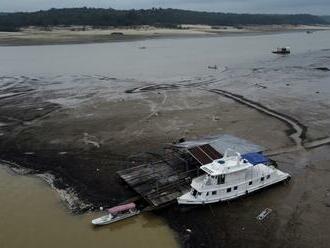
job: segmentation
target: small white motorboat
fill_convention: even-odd
[[[136,208],[136,204],[134,203],[128,203],[130,204],[121,205],[108,209],[107,210],[108,214],[93,220],[92,219],[92,224],[95,225],[104,225],[109,224],[128,218],[136,215],[140,213],[140,211]]]

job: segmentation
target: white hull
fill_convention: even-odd
[[[191,191],[177,198],[178,204],[207,204],[234,199],[269,186],[273,185],[289,178],[290,178],[290,175],[279,170],[273,166],[269,166],[260,161],[267,161],[267,158],[258,153],[254,153],[243,155],[244,159],[238,152],[235,156],[228,156],[226,151],[225,156],[221,159],[212,161],[213,162],[203,166],[200,168],[207,173],[194,179],[193,178],[191,185]],[[247,158],[251,160],[254,164],[250,163]]]
[[[247,188],[245,190],[241,190],[236,193],[236,194],[228,196],[218,197],[220,198],[208,199],[200,199],[200,200],[192,198],[190,193],[189,192],[182,196],[177,199],[178,203],[179,204],[194,205],[198,205],[214,203],[219,202],[226,201],[241,197],[248,194],[262,189],[273,185],[288,179],[290,178],[290,174],[284,174],[286,175],[278,179],[268,183],[264,183],[264,184],[253,187]]]
[[[125,214],[118,216],[106,215],[93,220],[92,219],[92,224],[95,225],[99,226],[104,225],[110,224],[124,219],[129,218],[136,215],[140,213],[140,211],[136,211],[136,212]]]

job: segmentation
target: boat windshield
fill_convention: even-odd
[[[113,216],[110,214],[104,216],[102,216],[101,219],[102,220],[104,221],[109,219]]]

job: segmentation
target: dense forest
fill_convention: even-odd
[[[330,16],[322,16],[322,17],[326,22],[330,23]]]
[[[320,17],[306,14],[287,15],[253,14],[242,14],[222,13],[191,11],[187,10],[154,8],[143,10],[120,10],[110,9],[88,8],[82,8],[52,9],[46,11],[28,12],[4,13],[0,13],[0,30],[7,31],[13,31],[17,30],[21,27],[30,26],[45,26],[68,25],[114,26],[149,25],[167,27],[175,27],[179,24],[196,24],[219,25],[252,25],[291,24],[327,24],[326,20]]]

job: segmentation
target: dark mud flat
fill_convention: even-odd
[[[177,91],[181,86],[165,87],[144,87],[145,99],[141,100],[136,98],[119,100],[115,99],[109,103],[101,100],[94,106],[94,98],[99,97],[88,89],[83,89],[81,95],[74,95],[80,107],[66,107],[49,99],[65,99],[72,102],[70,91],[64,88],[67,94],[63,96],[62,90],[47,89],[38,91],[40,84],[53,84],[39,79],[23,78],[5,78],[8,82],[3,87],[0,100],[1,136],[1,158],[35,170],[39,172],[49,171],[59,177],[55,183],[57,187],[74,186],[82,198],[91,202],[96,205],[112,205],[127,198],[127,192],[124,185],[120,184],[116,171],[139,164],[160,159],[164,152],[163,147],[168,143],[175,141],[180,137],[197,137],[202,129],[205,135],[218,134],[219,130],[219,120],[215,117],[221,115],[222,111],[230,111],[237,108],[241,111],[251,111],[241,106],[233,106],[224,99],[221,108],[217,107],[219,99],[215,94],[205,93],[198,97],[194,92]],[[237,121],[237,116],[233,116],[225,120],[220,121],[230,129]],[[191,84],[195,87],[212,82],[203,80],[199,82],[187,82],[187,87]],[[204,121],[196,121],[195,116],[196,112],[205,116]],[[214,103],[203,103],[204,99],[211,97]],[[252,113],[262,122],[263,116],[256,113]],[[87,103],[80,103],[81,99],[87,99]],[[281,128],[285,129],[285,125],[280,124]],[[129,92],[122,94],[131,96]],[[245,131],[234,128],[238,131]]]
[[[0,78],[0,158],[34,170],[39,173],[49,172],[56,176],[55,186],[61,188],[73,188],[83,202],[90,203],[89,207],[112,206],[134,196],[133,192],[119,180],[116,171],[150,161],[158,160],[164,153],[163,146],[184,137],[190,139],[219,134],[230,134],[244,138],[262,146],[271,151],[281,148],[272,158],[278,162],[279,168],[292,174],[293,180],[288,184],[281,184],[248,197],[226,203],[190,208],[175,205],[157,212],[168,220],[169,225],[180,234],[182,246],[190,247],[328,247],[330,227],[329,210],[330,203],[329,146],[326,141],[329,136],[329,74],[312,68],[319,67],[329,67],[329,58],[325,58],[324,52],[266,64],[262,67],[238,70],[230,69],[221,75],[221,80],[215,76],[157,85],[157,82],[142,82],[100,77],[46,78],[6,77]],[[264,208],[270,208],[274,210],[262,223],[255,218]],[[265,87],[257,87],[256,80]]]

